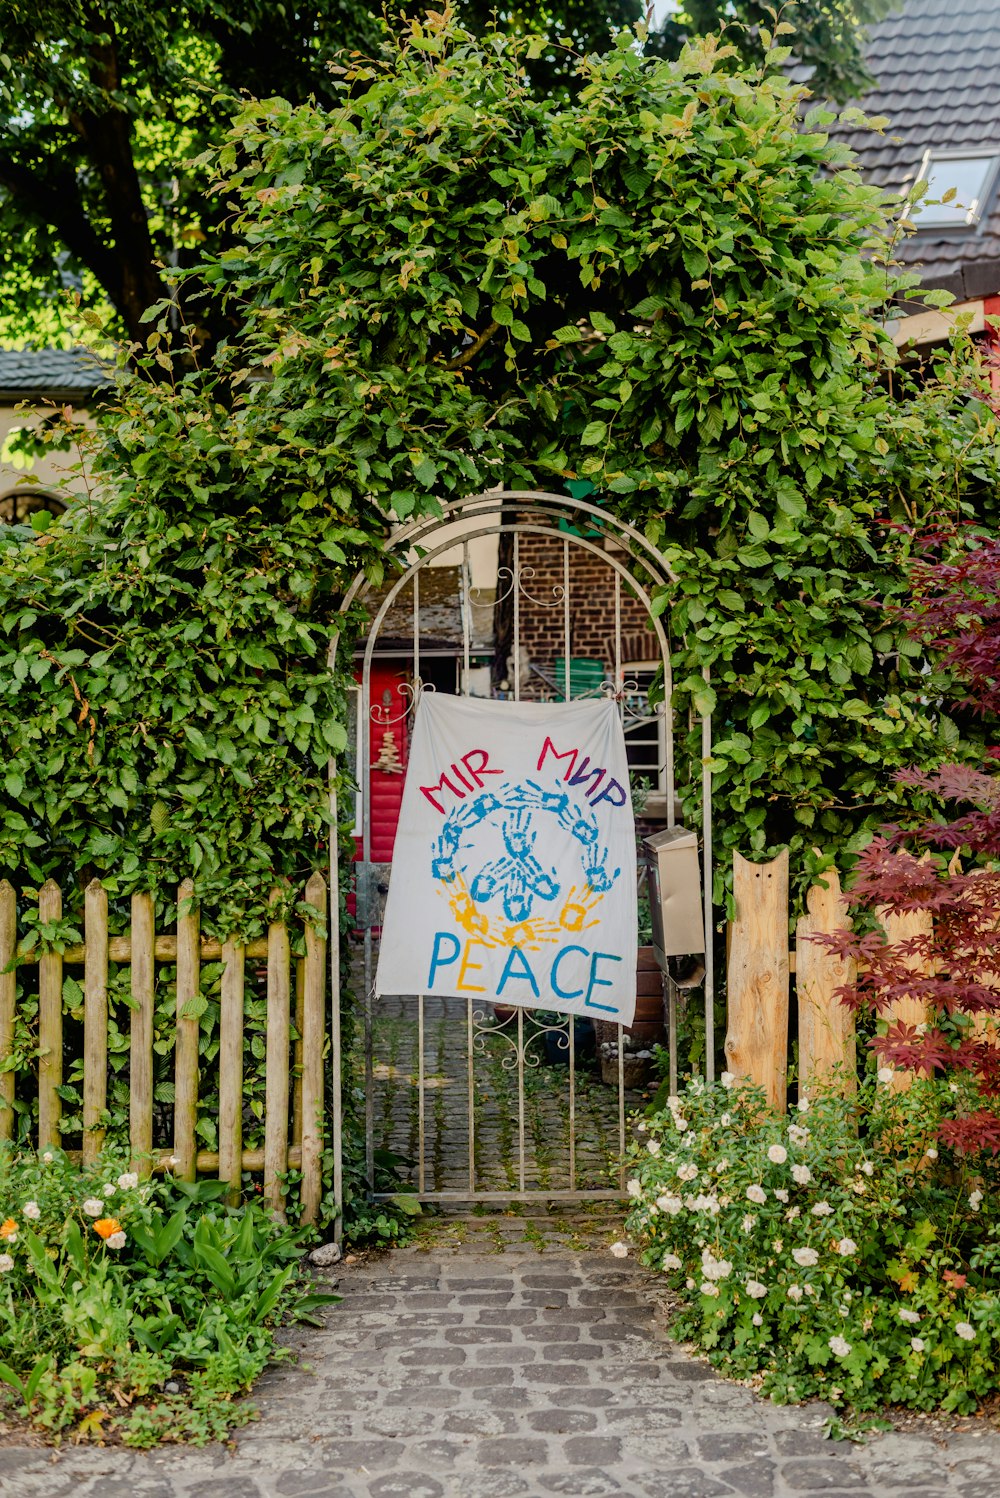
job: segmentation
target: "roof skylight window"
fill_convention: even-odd
[[[927,190],[921,203],[910,208],[909,215],[913,217],[917,230],[949,228],[958,229],[973,227],[979,223],[995,183],[1000,162],[1000,151],[995,149],[980,151],[925,151],[917,175],[919,180],[928,182]],[[950,191],[953,195],[946,201],[941,201]]]

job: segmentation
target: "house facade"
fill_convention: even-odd
[[[957,302],[946,311],[931,311],[902,303],[889,328],[897,344],[924,346],[947,339],[959,315],[967,315],[970,332],[996,347],[998,338],[989,320],[1000,316],[1000,82],[994,62],[1000,43],[1000,4],[995,0],[905,0],[901,10],[870,29],[867,62],[878,84],[858,102],[865,115],[884,120],[876,131],[839,126],[834,134],[853,148],[865,181],[899,194],[904,203],[919,180],[929,184],[922,203],[914,204],[910,215],[916,232],[896,246],[895,257],[918,272],[923,288],[946,290]]]
[[[76,412],[85,411],[99,389],[106,384],[106,376],[95,359],[84,350],[0,350],[0,524],[26,523],[34,511],[47,510],[57,514],[64,511],[68,497],[66,487],[73,459],[69,453],[49,452],[25,461],[12,447],[13,436],[25,427],[37,429],[47,418],[69,404]]]

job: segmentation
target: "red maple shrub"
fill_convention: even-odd
[[[948,805],[962,807],[960,814],[910,827],[886,826],[859,856],[852,888],[853,903],[876,915],[879,923],[856,921],[856,930],[816,940],[858,962],[857,980],[840,992],[845,1003],[888,1020],[871,1042],[882,1064],[953,1079],[954,1113],[939,1125],[942,1141],[965,1154],[1000,1153],[1000,774],[968,764],[948,763],[931,772],[903,771],[896,778]],[[913,572],[913,603],[903,616],[910,630],[963,687],[957,708],[1000,723],[1000,538],[938,535],[931,538]],[[916,932],[890,945],[880,920],[884,915],[925,915],[912,923]],[[924,1023],[906,1023],[892,1013],[900,1001],[912,1000],[927,1014]],[[1000,749],[989,749],[986,760],[1000,759]]]

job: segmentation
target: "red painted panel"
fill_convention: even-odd
[[[385,709],[386,716],[396,720],[385,726],[369,717],[369,748],[370,778],[369,809],[371,832],[371,861],[386,864],[391,861],[399,817],[409,745],[409,719],[403,716],[410,700],[397,689],[410,680],[408,667],[388,663],[373,663],[370,675],[370,701],[373,709]],[[397,759],[402,769],[397,772],[375,768],[389,746],[388,734],[393,734]],[[357,857],[361,857],[361,842],[358,838]]]

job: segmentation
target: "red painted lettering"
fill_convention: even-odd
[[[475,781],[478,788],[482,788],[484,783],[482,777],[486,775],[503,775],[503,770],[488,768],[488,752],[481,749],[475,749],[463,756],[462,761],[468,772]],[[478,763],[472,763],[475,759]]]
[[[567,778],[574,772],[578,752],[575,748],[561,753],[557,751],[551,739],[547,736],[544,740],[536,768],[541,771],[548,752],[557,761],[570,760],[569,768],[563,778]]]
[[[465,791],[460,789],[443,774],[437,783],[432,786],[421,786],[420,789],[437,811],[444,813],[444,808],[435,797],[436,794],[441,794],[445,788],[460,800],[465,800]]]

